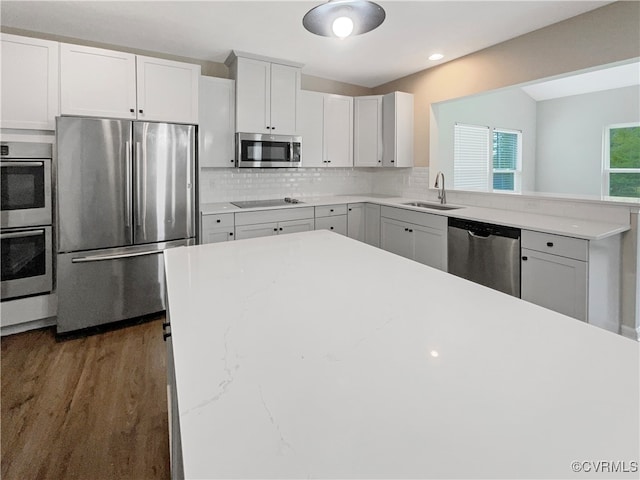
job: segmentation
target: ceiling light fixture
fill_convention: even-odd
[[[434,53],[428,57],[430,61],[431,60],[434,61],[442,59],[445,56],[442,54],[438,53]]]
[[[317,35],[330,37],[334,36],[342,39],[352,35],[357,35],[369,32],[381,25],[386,16],[384,9],[375,3],[367,0],[331,0],[326,3],[312,8],[303,18],[303,26],[309,31]]]

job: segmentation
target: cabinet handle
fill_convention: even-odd
[[[164,333],[163,336],[163,340],[166,341],[168,337],[172,336],[171,335],[171,333]]]
[[[553,242],[548,242],[545,244],[549,247],[553,247],[554,246]]]
[[[273,231],[276,232],[279,230],[276,228],[274,228]]]
[[[352,211],[352,208],[349,208],[348,211]]]
[[[281,227],[278,229],[281,231],[284,229]]]
[[[233,232],[229,232],[229,236],[233,236],[234,235]]]
[[[168,322],[163,322],[162,326],[163,328],[163,330],[170,326],[170,323]]]
[[[390,163],[394,163],[394,160],[390,160]]]
[[[266,130],[267,128],[268,130],[272,128],[270,126],[266,126]]]
[[[233,163],[236,161],[233,159],[231,159],[230,162]]]
[[[130,111],[132,113],[136,112],[135,111],[135,109],[131,108]]]
[[[220,223],[221,221],[222,220],[218,219],[217,218],[216,223]]]
[[[334,212],[334,209],[330,209],[330,212]]]
[[[140,109],[139,112],[141,114],[143,114],[143,109]]]
[[[407,232],[408,230],[408,228],[404,228],[404,231]]]
[[[412,233],[414,231],[411,229],[409,229],[409,233]]]
[[[332,226],[331,225],[330,230],[333,230],[335,228]]]
[[[523,256],[522,259],[523,261],[527,261],[528,259],[528,257],[527,256]]]

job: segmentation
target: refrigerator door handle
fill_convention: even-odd
[[[131,145],[129,141],[125,141],[125,158],[126,180],[125,207],[125,225],[127,228],[131,228],[132,214],[132,208],[131,204],[132,198],[132,168]]]
[[[144,227],[143,216],[143,210],[142,206],[143,199],[144,177],[143,168],[141,167],[144,157],[142,150],[142,146],[140,142],[136,142],[135,145],[136,167],[136,191],[137,211],[136,216],[137,220],[136,223],[138,227]]]
[[[162,254],[164,250],[152,250],[148,251],[138,252],[132,253],[128,253],[109,255],[97,255],[81,257],[73,258],[71,263],[83,263],[101,261],[114,260],[135,257],[157,254]]]

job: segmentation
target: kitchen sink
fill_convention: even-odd
[[[454,210],[462,207],[448,205],[444,204],[429,203],[423,202],[407,202],[402,205],[412,206],[422,208],[440,210]]]

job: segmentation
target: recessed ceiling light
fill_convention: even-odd
[[[434,53],[428,57],[430,61],[431,60],[434,61],[442,59],[445,56],[442,54],[438,53]]]

